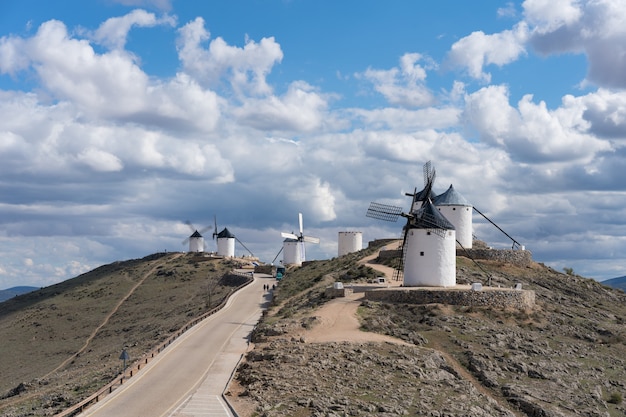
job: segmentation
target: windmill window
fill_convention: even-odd
[[[453,211],[457,210],[456,209],[456,207],[453,207]]]
[[[431,235],[431,232],[429,231],[427,231],[427,235]]]
[[[424,256],[424,252],[422,250],[420,253],[420,256]]]

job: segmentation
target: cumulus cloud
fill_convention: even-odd
[[[603,87],[618,88],[626,88],[626,4],[620,0],[610,0],[584,1],[564,0],[556,1],[526,0],[523,5],[525,16],[530,25],[529,43],[541,54],[567,53],[585,53],[589,63],[587,81]]]
[[[112,49],[122,49],[126,43],[128,33],[133,26],[142,27],[150,27],[161,24],[166,24],[174,27],[176,21],[174,18],[166,15],[158,19],[153,13],[149,13],[143,10],[138,9],[133,11],[128,14],[121,17],[110,18],[100,25],[93,35],[93,39],[97,42]]]
[[[271,93],[273,89],[267,84],[266,77],[274,65],[282,60],[283,54],[279,44],[275,42],[274,37],[264,38],[258,43],[247,38],[243,48],[229,45],[222,39],[218,37],[210,42],[208,48],[203,48],[203,43],[210,39],[210,33],[204,28],[204,20],[199,17],[179,29],[178,52],[184,71],[192,76],[203,85],[217,88],[222,77],[226,78],[234,93],[241,97],[250,95],[255,96],[263,96]]]
[[[369,68],[363,73],[354,74],[357,78],[361,78],[367,80],[373,84],[374,88],[378,93],[382,94],[389,103],[396,106],[407,107],[420,107],[429,105],[434,102],[434,97],[431,91],[426,87],[425,82],[427,75],[426,69],[434,69],[436,66],[432,60],[417,53],[406,53],[400,59],[400,66],[389,70],[378,70]],[[426,65],[419,65],[420,60]]]
[[[491,74],[483,70],[487,65],[494,65],[501,66],[513,62],[526,53],[525,46],[524,46],[528,36],[528,29],[525,23],[521,22],[515,26],[512,30],[508,30],[494,34],[486,34],[481,31],[477,31],[461,39],[452,45],[447,58],[451,65],[458,66],[466,69],[470,76],[488,83],[491,79]]]
[[[477,131],[481,139],[492,145],[503,147],[514,159],[525,162],[542,161],[589,161],[599,153],[613,150],[611,144],[588,133],[588,124],[582,117],[580,108],[567,99],[564,106],[555,111],[548,110],[544,102],[533,103],[531,94],[524,96],[515,108],[509,105],[508,89],[503,86],[489,86],[466,96],[465,119],[470,126]]]
[[[242,123],[260,130],[305,132],[320,128],[328,120],[327,107],[327,98],[319,94],[309,85],[303,82],[293,82],[289,87],[287,92],[282,96],[271,96],[261,99],[247,99],[243,105],[232,110],[232,114]]]
[[[624,132],[626,132],[626,92],[620,91],[615,92],[600,88],[597,92],[588,94],[586,96],[576,97],[568,95],[565,100],[572,106],[577,105],[581,106],[582,115],[583,119],[589,122],[589,131],[601,137],[608,138],[621,142],[619,146],[626,146],[622,141],[625,139]]]
[[[111,172],[120,171],[123,169],[123,165],[119,158],[108,152],[93,148],[88,148],[79,154],[77,158],[79,161],[84,163],[94,170],[101,172]]]

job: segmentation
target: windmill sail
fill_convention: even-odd
[[[402,213],[402,208],[400,207],[372,202],[371,202],[366,214],[366,217],[368,217],[391,222],[396,222],[399,217]]]

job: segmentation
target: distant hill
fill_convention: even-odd
[[[615,288],[621,289],[625,291],[626,291],[626,276],[621,276],[623,277],[619,277],[603,281],[602,280],[602,284]]]
[[[5,290],[0,290],[0,302],[2,302],[18,295],[24,294],[35,290],[40,289],[38,287],[22,286],[13,287]]]

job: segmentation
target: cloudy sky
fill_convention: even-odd
[[[213,224],[214,216],[264,261],[271,261],[283,245],[280,232],[298,231],[298,212],[303,212],[305,234],[321,237],[321,244],[306,246],[309,260],[336,257],[338,231],[363,231],[364,241],[400,235],[401,225],[364,217],[370,200],[408,208],[410,200],[404,193],[423,186],[422,165],[430,159],[437,171],[435,190],[439,194],[453,184],[457,191],[533,253],[534,259],[561,270],[566,266],[581,275],[602,280],[626,274],[626,4],[621,0],[550,0],[458,2],[291,0],[196,2],[169,0],[23,0],[0,3],[0,289],[20,285],[47,286],[113,261],[142,257],[155,252],[186,250],[182,242],[190,233],[186,219],[199,228]],[[510,248],[511,242],[495,228],[475,215],[474,235],[495,247]],[[208,231],[208,250],[216,249]]]

